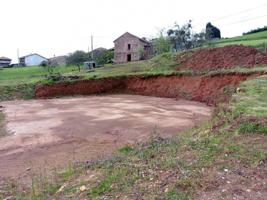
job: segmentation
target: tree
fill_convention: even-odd
[[[76,51],[73,53],[69,54],[69,56],[67,58],[67,64],[74,65],[76,65],[78,67],[79,73],[80,71],[80,67],[87,59],[87,54],[83,51]]]
[[[205,38],[208,40],[214,39],[218,38],[219,39],[221,38],[221,34],[220,30],[216,27],[214,26],[209,22],[208,24],[207,22],[206,29],[206,34]]]
[[[169,38],[164,37],[162,31],[160,34],[160,37],[155,40],[155,45],[156,53],[158,54],[167,53],[165,52],[170,52],[171,47],[171,43]]]
[[[114,57],[114,51],[112,50],[106,50],[104,51],[100,54],[95,57],[96,62],[101,65],[109,63],[111,63]]]
[[[205,38],[205,33],[203,30],[202,32],[193,34],[192,37],[191,41],[192,39],[193,48],[202,46],[206,41]]]
[[[180,50],[189,49],[193,46],[192,41],[192,29],[191,20],[188,20],[190,21],[182,26],[180,26],[177,24],[174,25],[174,28],[170,29],[167,31],[168,37],[169,37],[174,49],[177,51]]]

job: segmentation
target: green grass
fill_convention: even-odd
[[[3,86],[9,86],[25,84],[31,84],[39,82],[41,80],[43,80],[48,73],[47,72],[43,67],[35,66],[31,67],[27,67],[11,68],[5,68],[0,70],[0,87]],[[60,66],[55,68],[55,73],[66,73],[79,70],[76,67],[72,66],[68,67],[64,66]]]
[[[0,87],[0,101],[12,100],[19,99],[32,99],[34,96],[35,84],[31,83],[33,84],[25,84],[9,86],[4,86]]]
[[[220,47],[228,45],[235,45],[240,44],[238,45],[252,46],[258,48],[264,49],[265,45],[267,48],[267,31],[265,31],[261,32],[252,34],[230,38],[225,39],[215,40],[209,43],[208,46],[216,47]]]
[[[256,122],[251,122],[247,121],[249,122],[243,122],[239,125],[238,130],[239,133],[245,134],[249,134],[262,133],[266,135],[267,135],[267,126]]]
[[[247,116],[258,117],[267,117],[267,76],[265,75],[242,83],[239,90],[242,91],[234,95],[233,105],[234,111],[235,112],[237,116],[238,115],[242,114]]]
[[[150,60],[140,61],[121,64],[111,65],[106,65],[103,67],[96,69],[92,70],[91,72],[85,73],[83,72],[79,74],[83,76],[83,79],[101,78],[108,77],[119,77],[123,76],[140,75],[155,75],[159,74],[166,75],[170,74],[176,71],[175,67],[177,66],[177,62],[175,58],[175,54],[170,53],[167,53],[157,56]]]

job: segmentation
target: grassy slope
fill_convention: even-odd
[[[210,43],[211,46],[218,47],[226,46],[227,45],[240,44],[248,46],[259,47],[263,48],[265,43],[266,46],[267,44],[267,31],[263,31],[258,33],[250,34],[242,36],[235,37],[226,39],[216,40]]]
[[[149,141],[135,146],[125,146],[112,156],[105,159],[87,163],[83,165],[68,168],[64,171],[58,173],[54,181],[50,182],[45,179],[36,179],[33,185],[35,189],[25,193],[21,193],[19,188],[13,187],[10,191],[11,195],[18,194],[21,199],[46,199],[50,197],[62,199],[133,199],[137,197],[144,199],[154,199],[158,197],[165,199],[191,199],[197,197],[201,199],[211,198],[216,199],[231,199],[236,195],[241,198],[258,199],[263,199],[266,194],[267,170],[266,166],[267,154],[267,111],[267,75],[245,82],[241,85],[230,104],[218,107],[214,112],[214,117],[212,121],[199,127],[177,135],[170,139],[162,139],[157,136],[157,130],[155,130]]]
[[[14,86],[22,84],[27,84],[36,83],[39,81],[44,79],[47,74],[47,71],[42,67],[36,66],[32,66],[34,67],[13,68],[5,68],[1,70],[0,71],[0,86]],[[61,66],[55,68],[55,72],[58,73],[65,73],[73,71],[77,71],[77,68],[73,67],[69,67]]]

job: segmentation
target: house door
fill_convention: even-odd
[[[131,54],[127,54],[127,62],[130,62],[131,60]]]

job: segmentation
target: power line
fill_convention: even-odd
[[[267,4],[262,4],[262,5],[252,8],[240,11],[236,13],[234,13],[221,17],[220,17],[216,19],[210,20],[211,21],[218,21],[229,18],[235,16],[245,13],[249,12],[250,11],[255,10],[259,8],[261,8],[267,6]],[[199,24],[201,23],[198,24],[193,26],[196,27],[202,25],[203,25],[203,23]]]
[[[225,25],[230,25],[242,23],[244,22],[253,20],[265,17],[267,17],[267,15],[261,15],[263,16],[259,16],[247,19],[235,22],[228,24]]]
[[[230,17],[239,15],[245,13],[249,12],[250,11],[255,10],[259,8],[261,8],[267,6],[267,4],[262,4],[262,5],[252,8],[248,9],[235,13],[224,16],[213,20],[211,21],[218,21],[224,19],[226,19]]]

